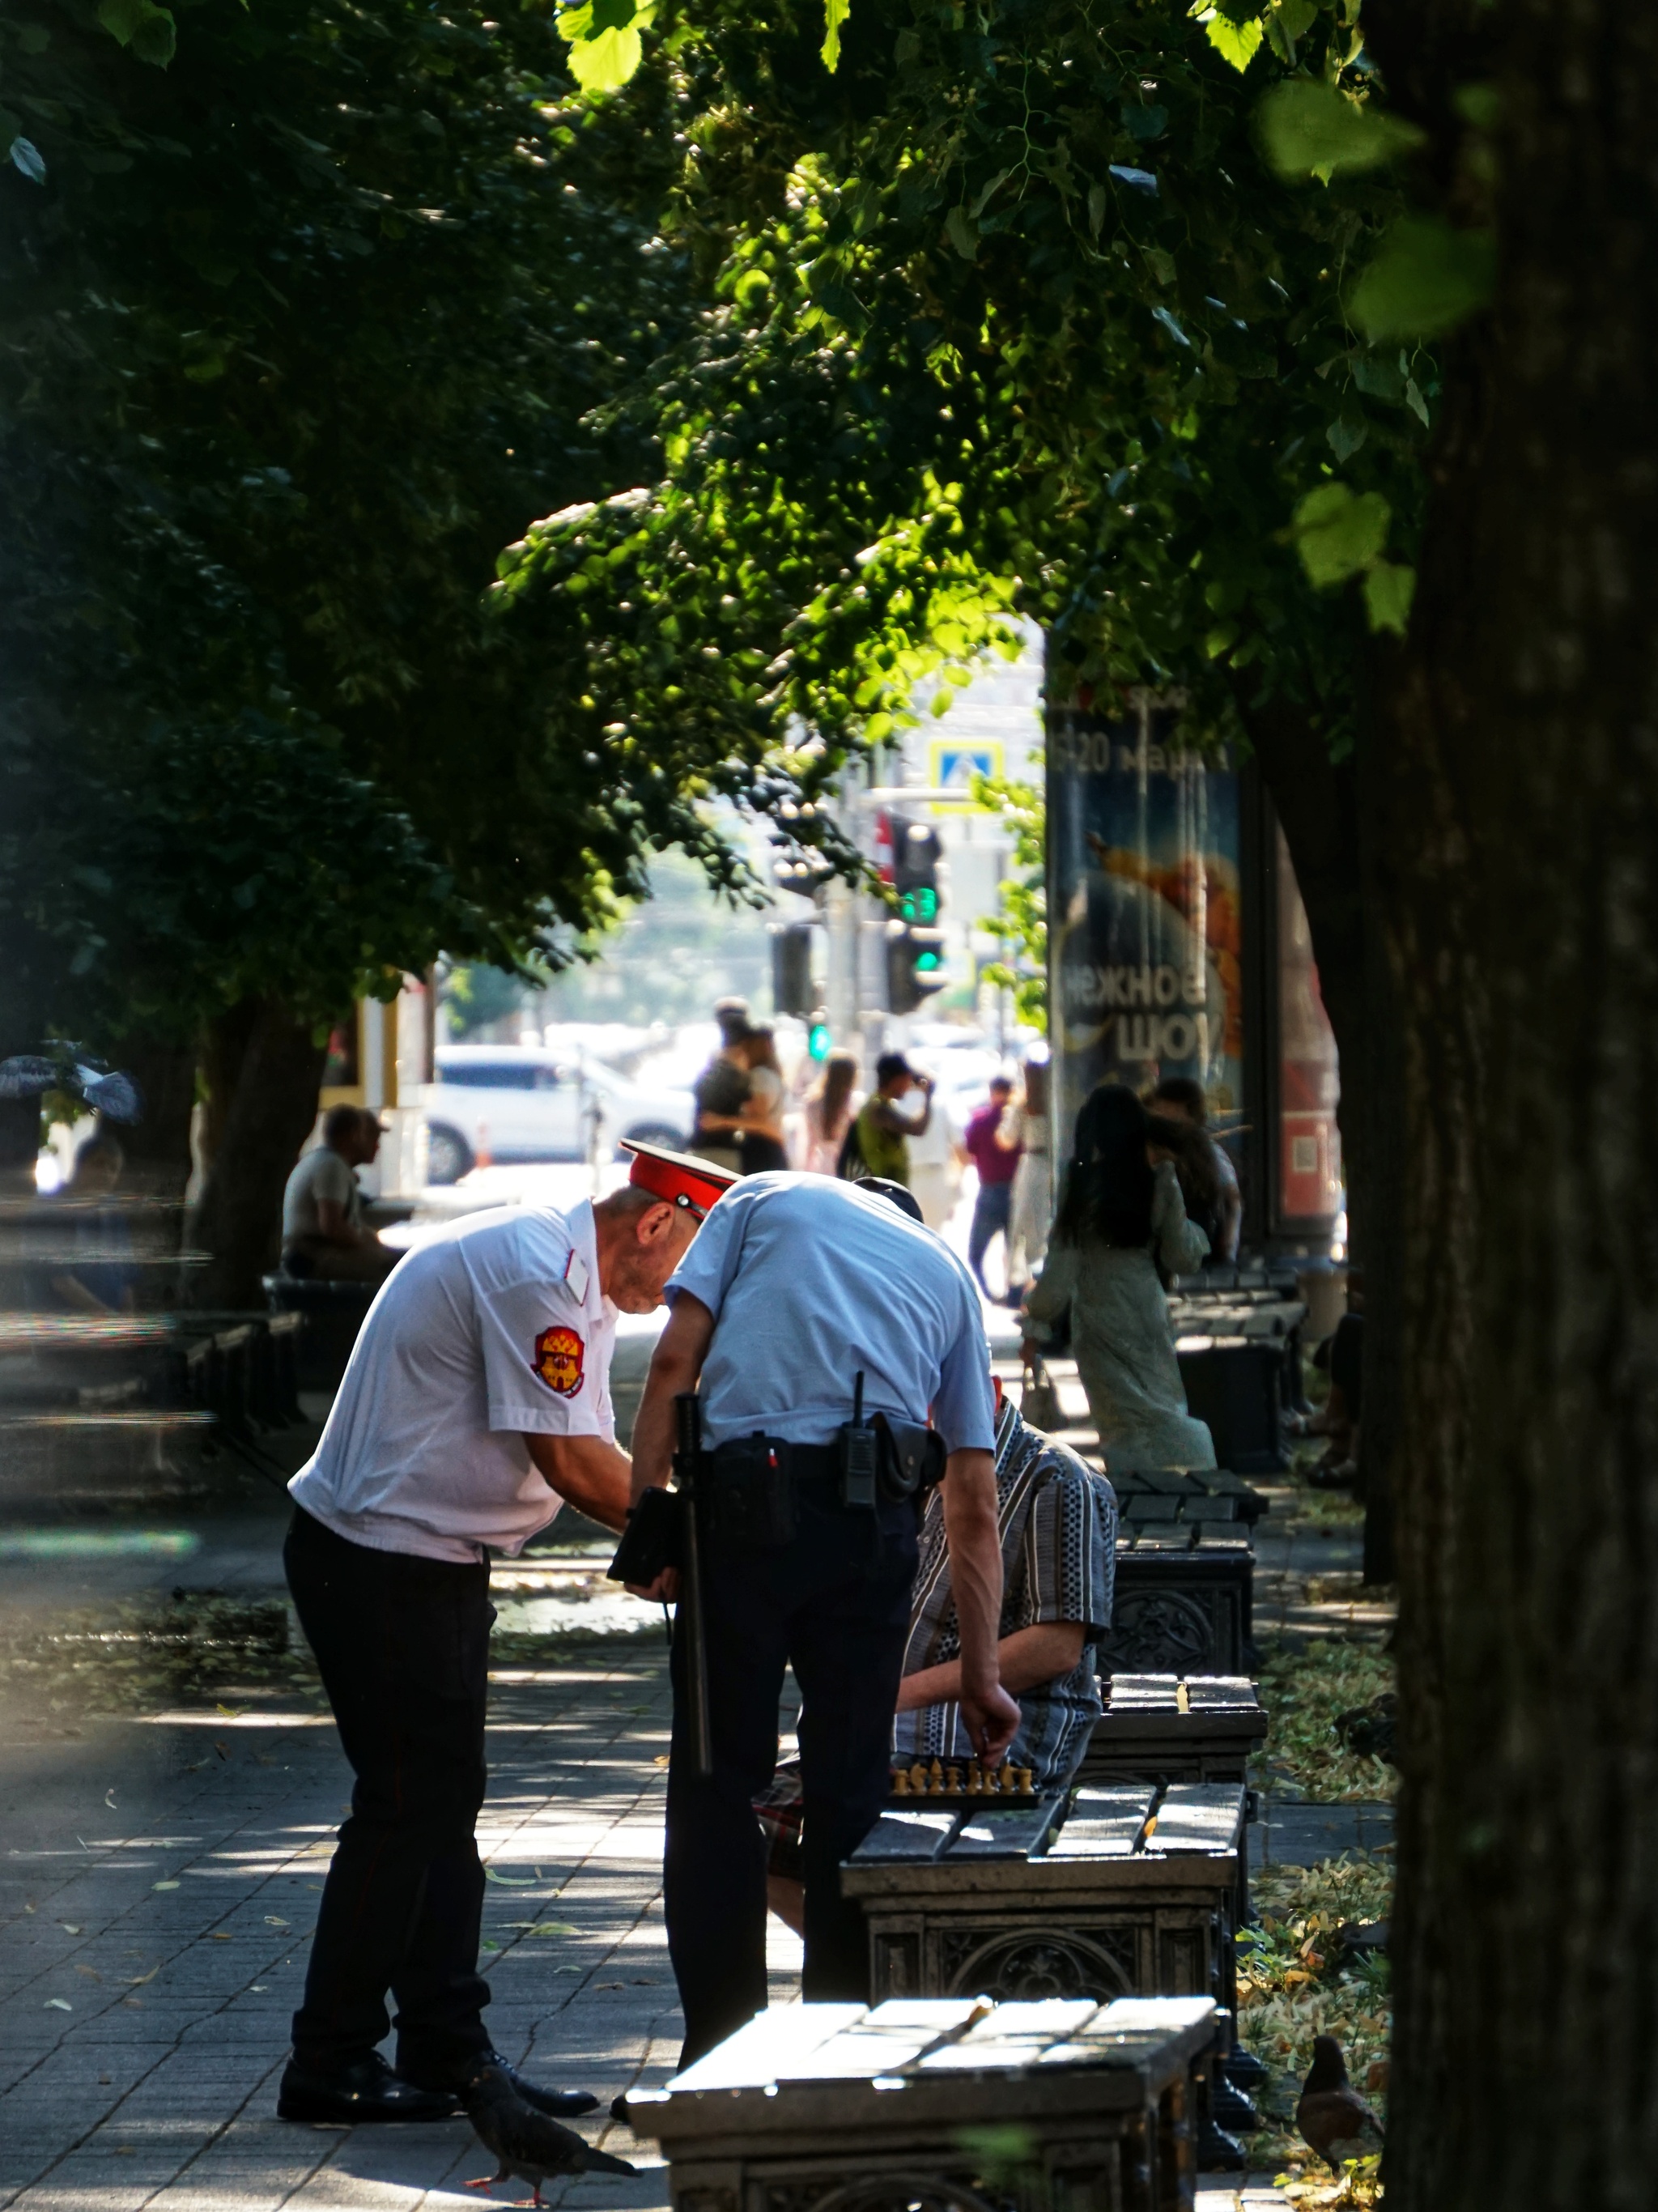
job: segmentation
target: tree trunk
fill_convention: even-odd
[[[1647,2205],[1658,2150],[1653,1958],[1658,1948],[1658,1185],[1649,1115],[1658,1085],[1658,170],[1651,153],[1658,80],[1658,11],[1598,0],[1512,0],[1489,17],[1499,43],[1498,293],[1488,334],[1452,360],[1413,628],[1388,709],[1376,878],[1389,968],[1401,1012],[1406,1182],[1400,1471],[1402,1791],[1390,2203],[1407,2212],[1551,2212]]]
[[[1282,827],[1306,911],[1324,1002],[1336,1038],[1340,1069],[1339,1122],[1347,1190],[1350,1254],[1364,1270],[1365,1338],[1360,1468],[1365,1512],[1364,1578],[1371,1585],[1396,1581],[1395,1461],[1400,1429],[1400,1293],[1403,1177],[1397,1011],[1383,948],[1371,919],[1376,899],[1373,826],[1381,804],[1374,767],[1381,750],[1371,737],[1353,761],[1333,762],[1325,729],[1292,704],[1254,705],[1240,698],[1241,713]]]
[[[222,1309],[263,1308],[262,1278],[278,1258],[283,1188],[314,1120],[326,1048],[278,1001],[244,1001],[210,1026],[204,1057],[209,1074],[209,1124],[215,1135],[203,1189],[191,1224],[191,1240],[210,1255],[210,1265],[196,1271],[191,1286],[194,1305]]]
[[[1332,761],[1327,732],[1315,719],[1286,701],[1254,705],[1240,684],[1239,711],[1284,836],[1309,922],[1321,994],[1339,1049],[1341,1087],[1338,1114],[1350,1190],[1350,1220],[1363,1216],[1363,1169],[1367,1148],[1363,1110],[1369,1029],[1366,1015],[1366,932],[1361,882],[1360,826],[1352,764]]]
[[[139,1298],[147,1306],[166,1308],[180,1303],[185,1294],[177,1261],[183,1237],[185,1197],[191,1168],[191,1129],[195,1098],[198,1052],[196,1045],[149,1036],[127,1037],[110,1046],[110,1062],[132,1076],[139,1090],[143,1109],[137,1123],[117,1130],[126,1158],[120,1188],[124,1196],[142,1202],[131,1224],[134,1249],[151,1262],[139,1270]]]

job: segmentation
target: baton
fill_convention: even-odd
[[[698,1779],[708,1780],[714,1770],[708,1680],[698,1521],[698,1474],[701,1454],[701,1399],[693,1392],[676,1395],[676,1449],[673,1462],[676,1487],[683,1497],[682,1581],[677,1614],[684,1630],[687,1711],[692,1761]]]

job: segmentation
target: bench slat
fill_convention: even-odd
[[[983,1811],[971,1810],[964,1817],[962,1827],[940,1857],[952,1863],[968,1859],[1025,1857],[1037,1845],[1054,1818],[1060,1801],[1051,1795],[1031,1805],[987,1808]]]
[[[1156,1828],[1145,1848],[1159,1854],[1222,1851],[1235,1848],[1242,1821],[1244,1793],[1240,1784],[1177,1784],[1169,1789],[1158,1810]]]
[[[890,1811],[884,1815],[853,1854],[853,1863],[861,1863],[874,1861],[927,1862],[938,1857],[953,1837],[964,1815],[956,1810]]]
[[[843,2027],[815,2049],[775,2066],[774,2079],[781,2084],[866,2079],[902,2072],[943,2038],[953,2035],[972,2021],[983,2002],[977,1997],[890,2000]]]
[[[1078,1790],[1072,1813],[1048,1848],[1049,1857],[1101,1856],[1126,1857],[1133,1854],[1156,1795],[1154,1786],[1142,1782]]]

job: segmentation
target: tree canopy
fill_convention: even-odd
[[[830,72],[817,6],[689,0],[656,32],[693,117],[669,233],[695,254],[709,298],[673,368],[634,411],[659,432],[669,465],[654,489],[616,507],[552,518],[507,555],[507,591],[521,605],[540,594],[587,653],[586,688],[601,727],[637,716],[642,681],[684,717],[733,711],[774,730],[798,719],[841,741],[878,739],[920,670],[983,643],[1007,609],[1037,617],[1075,683],[1180,682],[1215,728],[1268,696],[1292,698],[1338,750],[1351,740],[1353,673],[1367,634],[1403,629],[1413,586],[1423,447],[1438,379],[1422,343],[1478,297],[1479,240],[1409,216],[1397,168],[1418,136],[1380,105],[1352,0],[1289,0],[1254,16],[1138,0],[1088,11],[1066,0],[876,0],[833,15]],[[601,83],[620,73],[613,12],[565,11],[579,73]],[[647,750],[665,733],[654,703],[637,738]]]
[[[9,519],[0,580],[8,838],[0,851],[0,902],[39,971],[33,1016],[106,1033],[144,1023],[179,1031],[250,991],[276,994],[313,1019],[440,949],[516,958],[552,923],[592,924],[662,838],[710,842],[697,810],[699,761],[652,789],[622,788],[570,738],[535,651],[488,621],[480,604],[499,547],[537,513],[623,486],[657,465],[647,435],[591,428],[591,410],[645,372],[685,325],[689,264],[659,238],[658,210],[674,166],[675,96],[659,72],[602,110],[573,100],[562,45],[544,15],[405,1],[184,0],[173,16],[139,0],[25,0],[0,27],[11,158],[1,255],[10,307],[0,352],[0,472]]]

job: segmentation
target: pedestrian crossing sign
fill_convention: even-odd
[[[999,742],[934,739],[931,745],[931,783],[935,790],[950,796],[933,801],[936,807],[954,812],[987,811],[972,799],[976,777],[999,777],[1003,773],[1003,747]]]

